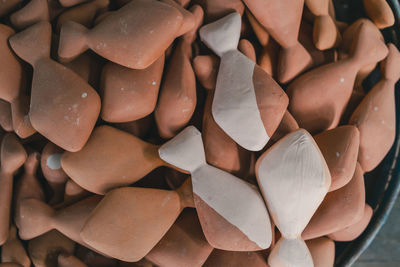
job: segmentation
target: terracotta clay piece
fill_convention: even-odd
[[[178,218],[174,224],[159,242],[146,256],[147,259],[159,266],[171,267],[202,266],[209,256],[213,249],[208,243],[203,234],[200,223],[197,217],[196,211],[193,209],[185,209]]]
[[[88,266],[79,259],[73,255],[69,255],[61,254],[58,257],[58,266],[61,267],[86,267]]]
[[[64,7],[69,7],[81,4],[82,3],[89,1],[90,0],[59,0],[60,4]]]
[[[314,266],[310,253],[301,237],[302,232],[322,201],[330,186],[331,178],[328,168],[324,158],[317,145],[309,133],[302,129],[299,129],[283,138],[266,151],[258,160],[256,166],[256,170],[257,180],[274,222],[283,236],[273,248],[269,256],[268,261],[269,265],[274,266]]]
[[[278,80],[282,83],[287,83],[306,68],[312,62],[309,54],[305,48],[298,42],[298,35],[304,2],[304,0],[284,0],[280,1],[270,0],[245,0],[244,2],[255,17],[274,39],[280,44],[281,48],[279,56],[277,74]]]
[[[315,46],[320,50],[324,50],[332,48],[335,44],[337,40],[339,32],[333,19],[329,14],[329,0],[305,0],[305,3],[309,10],[315,15],[313,33],[313,38]]]
[[[278,126],[283,116],[288,104],[288,99],[286,95],[277,83],[251,60],[238,51],[237,48],[240,36],[241,18],[238,13],[232,13],[217,21],[202,27],[200,30],[200,35],[203,42],[210,48],[221,58],[214,97],[212,107],[212,114],[217,124],[236,142],[245,149],[253,151],[257,151],[263,148]]]
[[[360,139],[360,134],[357,128],[353,126],[341,126],[330,130],[326,131],[314,136],[314,138],[324,157],[329,168],[332,180],[329,191],[333,191],[346,185],[351,179],[355,171],[357,161]]]
[[[370,18],[371,18],[378,28],[383,29],[391,26],[394,24],[395,20],[392,9],[391,8],[389,4],[386,0],[363,0],[364,7],[365,11]]]
[[[200,5],[201,5],[205,12],[205,20],[207,23],[212,22],[221,18],[225,16],[234,11],[242,15],[244,11],[245,7],[242,1],[238,0],[194,0],[194,2],[199,4]]]
[[[328,193],[316,212],[303,232],[302,237],[307,240],[319,237],[336,232],[356,223],[361,220],[364,212],[365,200],[365,193],[363,171],[358,163],[353,177],[350,182],[340,189]]]
[[[206,267],[219,267],[223,266],[236,267],[248,266],[257,267],[268,267],[268,265],[262,254],[257,252],[239,252],[227,251],[219,250],[215,249],[207,260],[203,266]]]
[[[381,63],[381,68],[382,78],[369,92],[356,109],[350,119],[350,123],[356,126],[360,132],[360,149],[358,159],[364,171],[368,172],[375,168],[380,163],[391,148],[395,138],[396,113],[394,95],[395,84],[400,79],[400,54],[395,45],[389,43],[389,54],[385,61]]]
[[[34,69],[32,85],[32,92],[29,116],[33,127],[40,133],[54,143],[63,148],[70,151],[79,151],[87,141],[97,119],[100,109],[100,99],[95,90],[91,87],[79,76],[70,70],[58,63],[50,59],[51,25],[47,22],[40,22],[11,37],[9,41],[12,48],[18,55],[32,65]]]
[[[172,138],[188,123],[192,116],[196,106],[196,81],[194,72],[191,64],[192,54],[192,45],[197,36],[197,29],[201,26],[203,19],[203,9],[199,6],[195,5],[190,10],[196,19],[196,23],[194,28],[181,37],[175,48],[166,71],[158,100],[157,107],[155,111],[155,118],[160,136],[166,139]]]
[[[117,259],[129,262],[134,262],[143,258],[160,240],[167,232],[183,209],[188,206],[193,206],[193,198],[191,194],[191,183],[188,179],[180,188],[174,191],[146,188],[127,187],[115,189],[108,192],[87,219],[80,233],[80,235],[85,242],[104,254]],[[114,221],[117,216],[119,221]]]
[[[6,242],[2,245],[1,254],[1,262],[4,263],[16,263],[23,267],[30,267],[31,265],[31,261],[27,254],[27,253],[22,243],[19,239],[17,235],[16,227],[15,226],[11,226],[11,228],[9,232],[9,236]]]
[[[252,251],[265,249],[270,246],[272,237],[270,219],[262,197],[256,187],[228,173],[207,164],[205,158],[205,154],[201,134],[195,127],[191,126],[186,128],[174,138],[162,146],[159,150],[160,157],[165,161],[183,170],[190,172],[193,186],[193,193],[194,201],[201,225],[205,236],[208,242],[214,247],[219,249],[237,251]]]
[[[0,239],[0,245],[5,243],[9,235],[10,221],[11,209],[11,205],[13,190],[13,177],[15,173],[24,163],[27,157],[27,153],[25,151],[23,147],[15,135],[11,134],[6,134],[2,140],[0,151],[1,168],[0,169]]]
[[[130,68],[139,69],[143,69],[148,67],[162,55],[175,38],[183,34],[192,28],[194,24],[194,19],[192,15],[183,8],[179,10],[175,7],[159,1],[151,0],[133,0],[118,10],[109,14],[94,27],[90,30],[79,24],[71,21],[63,24],[60,34],[60,42],[58,52],[60,58],[67,61],[71,60],[89,48],[101,56],[120,65]]]
[[[23,0],[8,0],[4,2],[0,6],[0,17],[2,17],[6,15],[10,12],[17,8],[19,4],[23,2]]]
[[[28,4],[21,9],[17,11],[10,16],[10,20],[13,26],[18,29],[23,29],[36,23],[43,21],[49,21],[50,19],[48,3],[48,0],[30,0]]]
[[[312,256],[314,267],[332,267],[334,266],[335,254],[335,245],[334,243],[331,239],[323,237],[306,241],[307,246],[309,249]]]
[[[370,33],[371,29],[361,24],[356,35],[352,52],[350,57],[325,65],[316,68],[302,75],[293,81],[289,86],[287,90],[290,99],[289,110],[299,124],[299,126],[304,128],[314,134],[337,126],[341,116],[350,98],[356,76],[361,67],[375,62],[384,59],[388,53],[388,49],[382,40],[377,37],[372,39]],[[363,56],[366,54],[370,55],[367,57]]]

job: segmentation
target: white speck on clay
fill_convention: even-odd
[[[88,97],[87,96],[87,93],[85,92],[83,93],[82,93],[81,97],[84,98]]]
[[[376,106],[374,106],[373,110],[374,108],[374,111],[377,111],[379,108]]]
[[[154,33],[154,30],[150,30],[149,33],[152,34]]]
[[[367,154],[365,157],[366,160],[369,160],[370,158],[369,154],[368,156]]]
[[[126,89],[123,87],[121,87],[120,90],[123,91]]]
[[[69,120],[69,116],[64,116],[64,119],[68,121]]]
[[[338,152],[336,152],[336,157],[340,157],[340,153]]]
[[[340,78],[340,82],[343,83],[344,82],[344,78]]]
[[[122,179],[126,179],[126,178],[125,174],[123,177],[122,175]]]
[[[188,108],[184,109],[182,109],[182,113],[186,113],[190,111],[190,109]]]
[[[46,164],[50,169],[55,170],[60,169],[61,167],[61,160],[62,154],[51,154],[47,159]]]
[[[152,85],[156,85],[157,84],[155,80],[154,82],[153,80]]]
[[[380,122],[383,124],[385,124],[385,121],[383,120]]]
[[[76,125],[79,125],[80,121],[80,118],[77,118],[76,121]]]

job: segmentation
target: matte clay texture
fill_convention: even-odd
[[[317,267],[330,267],[334,266],[335,254],[335,246],[334,242],[330,239],[325,237],[321,237],[323,238],[320,238],[309,240],[306,243],[309,249],[312,256],[314,266]]]
[[[58,63],[50,59],[51,25],[47,22],[40,22],[17,34],[10,38],[10,45],[17,54],[33,66],[34,70],[32,85],[32,92],[29,116],[33,127],[40,133],[54,143],[63,148],[70,151],[77,151],[81,149],[88,139],[97,119],[100,109],[100,99],[96,91],[79,76],[70,70]]]

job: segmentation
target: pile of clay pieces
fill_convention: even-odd
[[[349,24],[336,20],[334,6],[331,0],[6,0],[0,2],[0,124],[2,128],[0,154],[0,225],[1,267],[22,266],[93,266],[244,267],[326,267],[334,265],[335,243],[354,240],[365,230],[374,212],[365,199],[364,174],[376,168],[393,146],[396,131],[395,86],[400,77],[400,53],[394,44],[386,43],[380,30],[396,23],[391,8],[385,0],[363,0],[365,16]],[[363,88],[363,81],[378,67],[381,79],[371,88]]]

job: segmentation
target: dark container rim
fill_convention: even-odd
[[[395,203],[400,191],[400,163],[399,159],[400,149],[400,125],[398,116],[396,116],[396,136],[395,141],[389,153],[382,163],[381,170],[383,169],[386,177],[382,186],[383,190],[376,200],[376,205],[372,206],[374,210],[373,216],[369,224],[363,234],[355,240],[351,242],[342,244],[340,253],[336,254],[335,267],[348,267],[353,265],[356,261],[372,242],[387,220]],[[395,25],[384,31],[384,35],[387,42],[392,42],[399,48],[400,44],[398,38],[400,35],[400,4],[398,0],[387,0],[393,11],[396,20]],[[395,91],[396,93],[396,114],[400,114],[400,95],[398,92],[400,88],[400,83],[397,83]],[[371,175],[373,179],[383,179],[382,173],[373,171]]]

